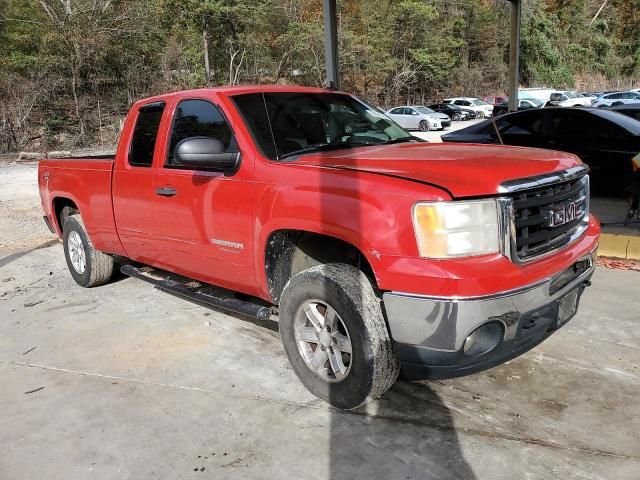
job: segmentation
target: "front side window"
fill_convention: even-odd
[[[394,108],[390,113],[395,115],[399,115],[403,114],[404,110],[403,108]]]
[[[603,136],[614,136],[616,132],[614,128],[606,121],[588,113],[576,110],[563,110],[559,109],[553,111],[551,124],[553,135],[562,136],[592,138]]]
[[[265,156],[272,159],[281,159],[300,154],[326,150],[367,146],[416,140],[415,138],[396,124],[382,112],[349,95],[333,93],[278,92],[239,94],[231,97],[243,118],[255,142]]]
[[[157,136],[158,131],[165,105],[162,101],[140,107],[133,133],[128,156],[129,165],[143,167],[152,167],[153,159]]]
[[[176,165],[174,158],[174,152],[175,148],[179,142],[187,138],[196,137],[208,137],[218,139],[224,146],[226,152],[237,152],[238,148],[232,131],[221,112],[209,101],[197,99],[191,100],[184,100],[179,103],[174,114],[169,147],[167,158],[167,166]]]
[[[500,117],[496,122],[501,134],[506,135],[538,135],[542,134],[543,128],[543,115],[541,111],[531,111],[529,112],[511,115]]]

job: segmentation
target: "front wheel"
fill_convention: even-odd
[[[426,120],[422,120],[419,124],[419,130],[423,132],[426,132],[430,130],[428,122]]]
[[[455,113],[454,115],[453,113],[452,120],[455,121],[460,121],[461,117],[461,115],[457,113]]]
[[[65,220],[63,228],[63,244],[65,256],[69,271],[77,284],[83,287],[92,287],[104,284],[111,278],[114,267],[114,261],[113,257],[95,249],[88,235],[82,219],[78,213],[70,216]]]
[[[484,112],[480,111],[478,112],[476,112],[475,118],[478,119],[484,119],[485,117],[485,116]]]
[[[281,296],[279,325],[284,348],[295,373],[310,392],[335,407],[342,409],[354,409],[383,394],[392,386],[398,376],[399,365],[378,299],[368,278],[358,269],[350,265],[335,263],[321,265],[298,273],[287,284]]]

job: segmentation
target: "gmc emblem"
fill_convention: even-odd
[[[551,227],[557,227],[570,222],[580,217],[584,214],[583,205],[584,203],[582,199],[577,201],[574,201],[556,209],[548,211],[549,225]]]

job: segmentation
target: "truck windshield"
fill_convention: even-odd
[[[386,144],[418,140],[400,127],[379,110],[349,95],[334,93],[280,92],[266,92],[234,95],[232,99],[243,117],[257,145],[266,156],[272,159],[283,159],[301,154],[325,150]]]

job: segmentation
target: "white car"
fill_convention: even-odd
[[[416,129],[421,131],[440,130],[447,128],[451,125],[451,119],[445,114],[440,113],[423,106],[402,106],[393,108],[386,112],[386,115],[397,123],[402,127],[406,129]]]
[[[558,91],[550,94],[549,102],[553,102],[553,105],[565,107],[580,106],[591,106],[592,104],[593,98],[584,96],[577,92],[573,91]]]
[[[469,109],[475,111],[475,118],[483,118],[492,116],[493,112],[493,106],[477,98],[469,97],[456,97],[444,99],[443,103],[449,103],[457,105],[463,108]]]
[[[597,98],[593,105],[593,106],[598,107],[604,107],[621,105],[626,104],[631,104],[640,103],[640,93],[635,91],[627,91],[625,92],[617,92],[613,93],[605,94]]]

